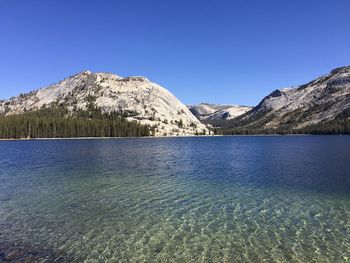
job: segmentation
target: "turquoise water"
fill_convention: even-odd
[[[219,137],[136,139],[27,141],[0,142],[0,260],[23,259],[42,262],[258,262],[350,262],[350,136],[284,136],[280,137]]]

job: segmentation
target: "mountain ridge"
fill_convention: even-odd
[[[230,122],[219,124],[227,129],[235,129],[255,131],[280,131],[288,133],[298,132],[298,130],[308,130],[307,127],[314,127],[317,131],[317,126],[336,121],[341,122],[345,122],[349,119],[348,112],[350,108],[350,66],[335,68],[327,74],[319,77],[305,84],[298,86],[289,88],[277,89],[272,92],[263,98],[258,105],[246,113],[234,119]],[[214,125],[218,126],[218,122]]]
[[[204,122],[214,120],[227,120],[235,118],[245,113],[251,109],[253,108],[249,106],[236,105],[232,104],[220,104],[206,103],[205,102],[195,105],[188,105],[188,107],[194,116],[195,116],[200,120]]]

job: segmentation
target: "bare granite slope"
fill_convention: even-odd
[[[204,133],[208,134],[206,127],[190,112],[188,108],[177,99],[174,95],[164,88],[143,77],[136,76],[124,78],[110,73],[94,73],[86,71],[67,78],[60,82],[41,89],[6,100],[0,101],[0,114],[18,114],[56,105],[60,105],[67,108],[71,112],[80,109],[85,110],[91,101],[104,112],[121,111],[128,114],[128,119],[137,121],[142,124],[147,124],[151,126],[155,126],[155,136],[172,135],[191,135]]]
[[[276,90],[267,96],[255,107],[250,111],[236,119],[236,127],[278,129],[298,129],[330,121],[340,117],[344,119],[344,114],[350,110],[350,66],[335,69],[328,74],[318,78],[304,85]]]

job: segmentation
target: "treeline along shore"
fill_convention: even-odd
[[[21,113],[23,114],[5,116],[5,115],[0,116],[0,139],[42,138],[63,138],[86,137],[132,137],[149,136],[151,131],[150,127],[138,123],[134,121],[128,121],[122,113],[115,112],[107,113],[102,113],[99,109],[87,110],[80,110],[71,114],[66,109],[58,107],[52,107],[31,112]]]

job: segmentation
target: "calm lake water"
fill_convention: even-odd
[[[280,137],[208,137],[186,138],[131,139],[28,141],[0,141],[0,261],[6,258],[26,258],[62,262],[254,262],[350,262],[350,136],[284,136]]]

